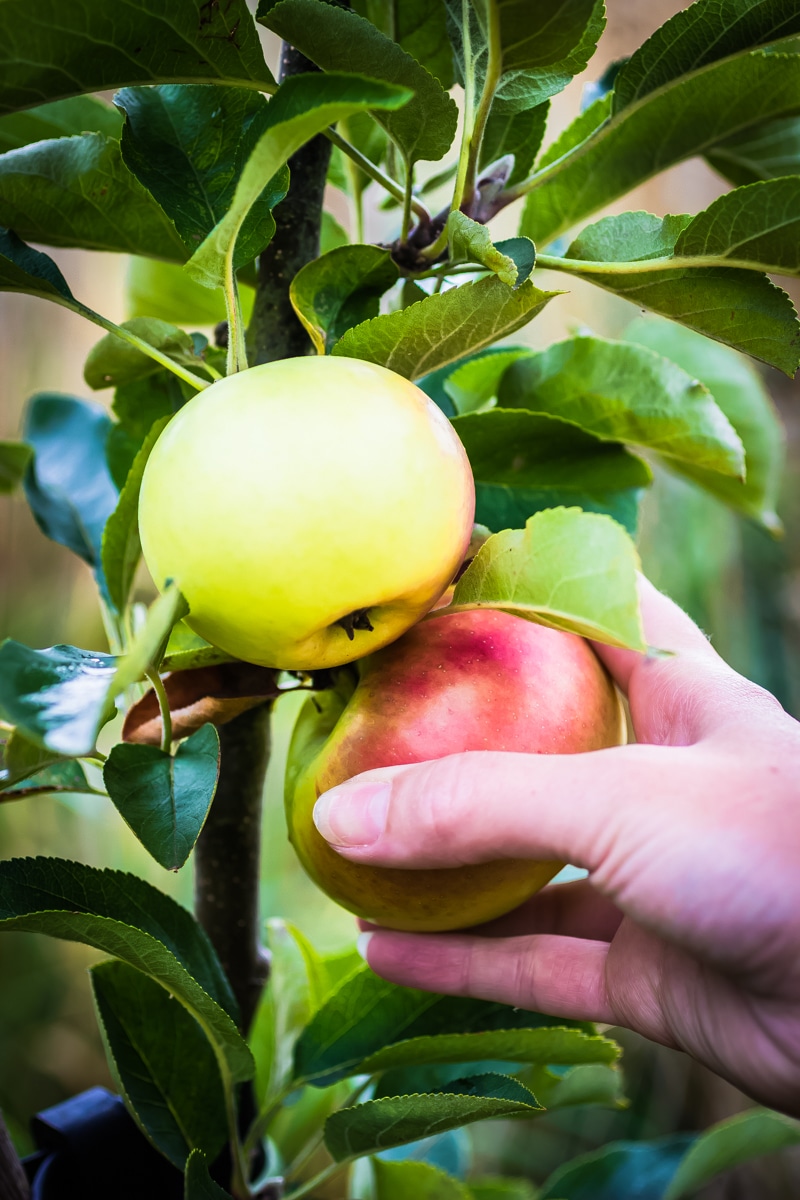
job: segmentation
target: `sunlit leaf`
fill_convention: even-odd
[[[502,337],[516,331],[533,319],[558,292],[541,292],[529,280],[514,291],[494,275],[426,298],[400,311],[379,316],[348,331],[333,348],[333,353],[379,363],[411,379],[416,379],[471,353],[485,348]]]
[[[606,643],[641,650],[646,649],[639,610],[637,586],[638,554],[628,534],[610,518],[574,509],[561,508],[539,512],[528,521],[525,530],[508,530],[494,535],[484,545],[457,584],[451,608],[494,606],[552,627],[575,632]]]

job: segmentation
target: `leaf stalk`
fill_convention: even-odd
[[[381,186],[401,204],[406,203],[406,189],[397,181],[385,173],[375,164],[344,138],[333,127],[325,131],[325,136],[346,155],[366,174]],[[424,202],[412,194],[410,200],[410,208],[424,224],[430,222],[431,214]]]
[[[158,702],[162,725],[161,749],[163,753],[170,754],[172,741],[172,723],[170,707],[165,687],[158,670],[152,669],[145,672],[147,678],[152,685]]]

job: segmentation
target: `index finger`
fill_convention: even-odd
[[[708,638],[680,607],[653,586],[644,576],[639,576],[639,593],[646,641],[656,652],[645,654],[593,642],[595,651],[628,699],[637,740],[658,745],[690,745],[731,724],[749,723],[762,717],[773,719],[780,705],[770,694],[734,672],[714,650]]]

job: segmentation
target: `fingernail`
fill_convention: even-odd
[[[374,935],[372,932],[363,932],[358,935],[356,943],[356,948],[358,953],[366,963],[368,961],[367,950],[370,942]]]
[[[334,847],[356,847],[373,845],[385,831],[391,788],[389,782],[342,784],[323,794],[316,803],[313,813],[314,822],[321,835]]]

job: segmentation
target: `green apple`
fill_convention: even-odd
[[[158,588],[175,579],[191,608],[187,622],[199,635],[239,659],[280,669],[319,669],[348,662],[394,640],[432,608],[458,569],[470,539],[474,513],[474,482],[465,452],[449,421],[416,385],[379,365],[342,357],[302,357],[257,366],[217,382],[189,401],[166,427],[148,461],[141,488],[139,516],[143,555]]]
[[[563,864],[510,859],[455,868],[411,870],[375,867],[350,862],[332,850],[313,826],[312,809],[320,793],[363,771],[439,758],[459,752],[484,750],[566,754],[598,749],[624,743],[626,726],[621,704],[611,679],[586,640],[493,609],[448,612],[444,609],[428,617],[390,646],[336,674],[336,687],[309,700],[301,711],[290,748],[286,782],[286,806],[290,838],[307,873],[335,901],[360,916],[392,928],[425,931],[459,929],[486,921],[515,908],[552,878]],[[486,801],[502,808],[504,797],[500,793]]]

